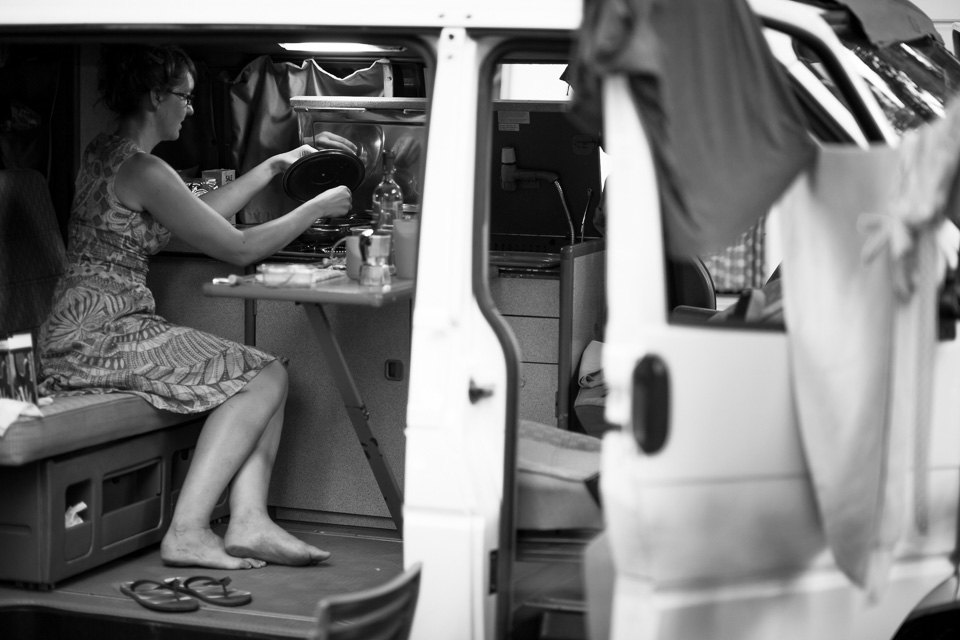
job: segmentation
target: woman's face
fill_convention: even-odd
[[[191,75],[187,74],[184,80],[178,83],[171,89],[164,93],[159,108],[162,140],[174,140],[178,139],[183,120],[194,113],[192,104],[195,81]]]

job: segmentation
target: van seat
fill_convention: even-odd
[[[107,393],[76,396],[56,396],[51,404],[41,407],[43,418],[22,417],[13,423],[0,439],[0,466],[15,466],[146,433],[199,418],[197,414],[183,415],[157,409],[138,396],[121,393]]]
[[[26,169],[0,170],[0,337],[22,332],[36,333],[49,311],[54,289],[66,263],[66,251],[46,180],[39,172]],[[158,410],[141,398],[132,394],[110,393],[55,397],[52,404],[41,408],[43,418],[21,418],[12,424],[0,440],[0,465],[15,466],[198,419],[196,415],[182,415]]]

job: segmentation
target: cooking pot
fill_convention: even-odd
[[[383,128],[379,124],[358,122],[344,123],[323,122],[320,128],[322,132],[328,132],[342,137],[352,142],[356,147],[356,156],[363,165],[364,173],[358,186],[352,190],[372,188],[379,184],[382,168],[382,153],[385,142],[385,134]],[[323,148],[319,135],[315,135],[312,142],[315,147]]]
[[[282,188],[287,195],[300,202],[305,202],[330,189],[339,186],[347,186],[352,192],[362,183],[365,173],[364,164],[357,155],[345,151],[330,149],[323,149],[300,158],[286,169],[282,178]]]

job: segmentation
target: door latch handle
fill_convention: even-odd
[[[658,355],[647,355],[638,362],[633,373],[633,402],[631,419],[634,437],[638,445],[646,454],[655,454],[665,446],[669,434],[670,412],[670,385],[669,372],[665,362]]]
[[[469,399],[472,404],[476,404],[480,400],[493,395],[493,390],[488,387],[480,387],[471,379],[468,393]]]

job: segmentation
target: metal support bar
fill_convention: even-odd
[[[328,319],[320,304],[304,303],[303,307],[317,337],[325,359],[329,367],[350,419],[386,504],[398,531],[402,534],[403,527],[401,490],[369,426],[369,415],[354,381],[340,347],[334,335]]]

